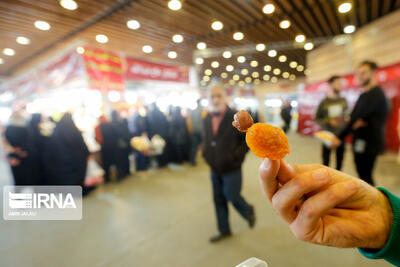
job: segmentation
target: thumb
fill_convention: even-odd
[[[279,171],[280,165],[280,161],[278,160],[271,160],[267,158],[265,158],[261,163],[259,168],[260,184],[264,194],[271,202],[272,198],[272,197],[278,189],[279,183],[277,177]]]

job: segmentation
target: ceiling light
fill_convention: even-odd
[[[304,47],[305,50],[312,50],[314,46],[313,43],[309,42],[305,44]]]
[[[232,53],[229,51],[224,51],[222,55],[224,58],[231,58],[232,57]]]
[[[50,30],[51,27],[50,24],[44,21],[36,21],[35,20],[34,25],[37,29],[45,31]]]
[[[285,29],[289,28],[291,24],[292,23],[288,20],[282,20],[279,25],[281,27],[279,28]]]
[[[0,64],[3,64],[4,62],[4,61],[1,57],[0,59]]]
[[[232,79],[236,81],[237,81],[241,78],[240,77],[238,74],[234,74],[236,75],[233,75]]]
[[[142,47],[142,51],[145,53],[150,53],[154,50],[153,49],[150,45],[146,45]]]
[[[349,34],[353,33],[356,29],[357,28],[353,25],[348,25],[344,27],[344,33]]]
[[[248,70],[246,69],[242,69],[241,72],[242,75],[247,75],[248,74]]]
[[[29,39],[25,37],[20,36],[16,38],[16,42],[22,45],[26,45],[30,44],[30,39]]]
[[[254,82],[255,86],[256,85],[260,84],[260,80],[259,79],[255,79]]]
[[[204,63],[204,59],[200,57],[198,58],[196,58],[195,61],[196,64],[200,65]]]
[[[312,72],[308,69],[305,69],[304,74],[306,75],[310,75],[311,73]]]
[[[271,57],[275,57],[277,55],[277,51],[275,50],[269,50],[268,52],[268,56]]]
[[[235,81],[234,80],[230,80],[229,83],[231,85],[235,85]]]
[[[261,43],[256,45],[256,50],[260,52],[265,50],[266,48],[265,44]]]
[[[288,79],[290,75],[289,72],[283,72],[282,77],[286,79]]]
[[[210,78],[209,76],[203,76],[203,78],[202,79],[207,82],[211,79]]]
[[[338,8],[338,11],[341,13],[346,13],[350,11],[352,7],[351,3],[347,2],[340,4]]]
[[[227,65],[226,68],[227,71],[230,72],[234,70],[234,67],[231,65]]]
[[[200,43],[197,43],[197,49],[202,50],[206,49],[207,47],[206,43],[202,42],[198,42]]]
[[[170,0],[168,3],[169,10],[170,9],[176,11],[180,9],[181,9],[182,5],[180,1],[178,0]]]
[[[219,62],[218,61],[214,61],[211,63],[211,67],[214,68],[218,68],[219,66]]]
[[[235,32],[233,35],[233,39],[235,40],[239,40],[238,41],[243,39],[244,38],[244,34],[241,32]]]
[[[80,46],[76,48],[76,52],[79,54],[83,54],[85,51],[86,50],[82,47]]]
[[[271,78],[271,82],[273,83],[277,83],[278,79],[278,78],[274,76],[274,77]]]
[[[272,14],[275,10],[275,6],[271,3],[264,5],[263,10],[262,8],[263,13],[268,14]]]
[[[239,81],[238,85],[239,83],[239,86],[244,86],[245,84],[245,82],[243,81]]]
[[[268,72],[271,71],[272,67],[269,65],[265,65],[264,67],[264,71]]]
[[[281,72],[282,71],[278,68],[275,68],[273,71],[273,72],[275,75],[279,75]]]
[[[109,39],[108,38],[107,36],[102,34],[97,34],[95,38],[97,42],[102,43],[107,43]]]
[[[15,50],[10,48],[7,48],[3,49],[3,54],[9,56],[14,56],[15,54]]]
[[[289,63],[290,68],[296,68],[298,64],[296,61],[293,61]]]
[[[289,79],[293,81],[294,79],[295,81],[296,77],[294,74],[291,74],[289,78]]]
[[[216,31],[222,30],[223,28],[223,23],[220,21],[214,21],[211,25],[212,29]]]
[[[173,59],[177,58],[178,54],[177,56],[177,52],[173,51],[169,51],[168,53],[168,57],[171,59]]]
[[[73,0],[60,0],[60,5],[64,8],[70,10],[76,10],[78,7],[77,3]]]
[[[136,20],[130,20],[126,22],[126,24],[129,29],[136,30],[140,28],[141,26],[141,24]]]
[[[246,83],[251,83],[252,79],[251,77],[246,77],[245,80]]]
[[[206,69],[204,72],[204,74],[209,76],[212,75],[212,70],[210,69]]]
[[[300,72],[304,70],[304,66],[302,65],[298,65],[296,69],[296,70]]]
[[[178,43],[184,42],[183,41],[184,39],[182,35],[178,34],[174,34],[172,38],[173,42]]]
[[[287,57],[284,55],[280,55],[282,56],[279,56],[278,60],[281,62],[286,62],[287,61]]]
[[[237,56],[237,61],[240,63],[244,63],[246,60],[247,59],[243,56],[239,56],[238,58]]]
[[[263,76],[263,80],[268,81],[270,78],[271,77],[267,74]]]
[[[257,72],[253,72],[252,75],[253,78],[258,78],[259,77],[259,73]]]
[[[304,42],[306,38],[305,39],[305,35],[301,34],[300,34],[296,36],[295,39],[296,42],[300,43]]]
[[[250,62],[250,66],[253,67],[257,67],[258,66],[258,62],[255,60],[254,60]]]
[[[226,79],[228,76],[229,75],[225,72],[224,72],[222,73],[221,74],[221,78]]]

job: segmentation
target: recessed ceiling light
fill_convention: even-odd
[[[256,50],[260,52],[265,50],[266,48],[265,44],[261,43],[256,45]]]
[[[236,75],[233,75],[232,79],[236,81],[237,81],[241,78],[240,77],[238,74],[234,74]]]
[[[235,85],[236,82],[234,80],[230,80],[229,83],[231,85]]]
[[[308,69],[305,69],[304,74],[306,75],[310,75],[311,73],[312,72]]]
[[[231,65],[227,65],[226,68],[227,71],[230,72],[234,70],[234,67]]]
[[[268,72],[271,71],[272,67],[269,65],[265,65],[264,67],[264,71]]]
[[[254,82],[255,86],[256,85],[260,84],[260,80],[259,79],[255,79]]]
[[[244,81],[240,81],[238,82],[239,86],[244,86],[245,84],[245,82]]]
[[[271,77],[267,74],[266,73],[263,77],[263,80],[268,81],[270,78]]]
[[[76,10],[78,7],[77,3],[73,0],[60,0],[60,5],[64,8],[70,10]]]
[[[289,72],[283,72],[282,75],[283,78],[288,79],[290,75]]]
[[[228,76],[229,75],[225,72],[224,72],[222,73],[221,74],[221,78],[226,79]]]
[[[271,78],[271,82],[273,83],[277,83],[278,79],[278,78],[274,76],[274,77]]]
[[[152,53],[153,49],[150,45],[145,45],[142,47],[142,51],[145,53]]]
[[[180,1],[178,0],[170,0],[168,3],[168,7],[172,10],[176,11],[180,9],[181,9],[182,5]]]
[[[282,20],[279,25],[281,27],[279,28],[285,29],[289,28],[291,24],[292,23],[288,20]]]
[[[349,12],[352,8],[352,7],[351,3],[347,2],[340,4],[338,8],[338,11],[341,13],[345,13]]]
[[[209,76],[203,76],[203,80],[207,82],[211,79],[210,78]]]
[[[214,68],[218,68],[219,66],[219,62],[218,61],[214,61],[211,63],[211,67]]]
[[[173,51],[169,51],[168,53],[168,57],[171,59],[173,59],[177,58],[178,54],[177,56],[177,52]]]
[[[286,62],[287,61],[287,57],[284,55],[280,55],[282,56],[279,56],[278,60],[281,62]]]
[[[243,56],[239,56],[238,58],[237,56],[237,61],[240,63],[244,63],[246,60],[247,59]]]
[[[293,81],[294,80],[296,79],[296,75],[292,74],[291,74],[289,78],[289,79]]]
[[[253,72],[252,75],[253,78],[258,78],[259,77],[259,73],[257,72]]]
[[[272,14],[275,10],[275,6],[271,3],[264,5],[263,10],[262,8],[263,13],[268,14]]]
[[[296,70],[300,72],[304,70],[304,66],[302,65],[298,65],[296,69]]]
[[[235,32],[233,35],[233,39],[235,40],[239,40],[238,41],[243,39],[244,38],[244,34],[241,32]]]
[[[229,51],[224,51],[222,55],[224,58],[231,58],[232,57],[232,53]]]
[[[50,30],[51,27],[50,24],[44,21],[36,21],[35,20],[34,25],[37,29],[45,31]]]
[[[314,46],[313,43],[309,42],[305,44],[304,47],[305,50],[312,50]]]
[[[353,25],[348,25],[344,27],[344,33],[349,34],[353,33],[356,29],[357,28]]]
[[[204,59],[200,57],[198,58],[196,58],[195,61],[196,64],[200,65],[204,63]]]
[[[108,38],[107,36],[102,34],[97,34],[95,38],[97,42],[102,43],[107,43],[109,39]]]
[[[197,43],[197,49],[202,50],[206,49],[207,47],[206,43],[204,42],[201,42]]]
[[[3,54],[9,56],[14,56],[15,54],[15,50],[10,48],[7,48],[3,49]]]
[[[4,61],[1,57],[0,59],[0,64],[3,64],[4,62]]]
[[[252,78],[250,77],[246,77],[245,80],[246,83],[251,83],[252,82]]]
[[[250,62],[250,66],[253,67],[257,67],[258,66],[258,62],[255,60],[254,60]]]
[[[305,39],[305,35],[301,34],[300,34],[296,36],[295,39],[296,42],[300,43],[304,42],[306,38]]]
[[[174,34],[172,38],[173,42],[178,43],[182,43],[184,39],[182,35],[178,34]]]
[[[269,50],[268,52],[268,56],[271,57],[275,57],[277,55],[277,51],[275,50]]]
[[[27,38],[22,36],[20,36],[16,38],[16,42],[22,45],[26,45],[30,44],[30,39]]]
[[[212,29],[216,31],[222,30],[223,28],[223,23],[220,21],[214,21],[211,25]]]
[[[128,20],[126,23],[126,24],[129,29],[136,30],[140,28],[141,27],[141,23],[140,25],[139,21],[135,20]]]
[[[242,75],[247,75],[248,74],[248,70],[246,69],[242,69],[241,72]]]
[[[82,47],[80,46],[76,48],[76,52],[79,54],[83,54],[85,51],[86,50]]]
[[[275,75],[279,75],[281,72],[282,71],[278,68],[275,68],[273,71],[273,72]]]
[[[298,64],[296,61],[293,61],[289,63],[290,68],[296,68]]]
[[[210,69],[206,69],[204,72],[204,74],[209,76],[212,75],[212,70]]]

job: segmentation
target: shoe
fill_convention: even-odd
[[[254,228],[256,221],[255,215],[254,208],[252,208],[252,215],[249,217],[248,222],[249,226],[251,229]]]
[[[232,236],[232,234],[230,233],[226,233],[228,234],[219,234],[214,236],[210,238],[209,242],[212,243],[216,243]]]

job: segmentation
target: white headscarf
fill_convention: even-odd
[[[26,122],[24,117],[22,115],[20,111],[14,111],[9,120],[8,125],[13,126],[23,127],[26,126]]]

